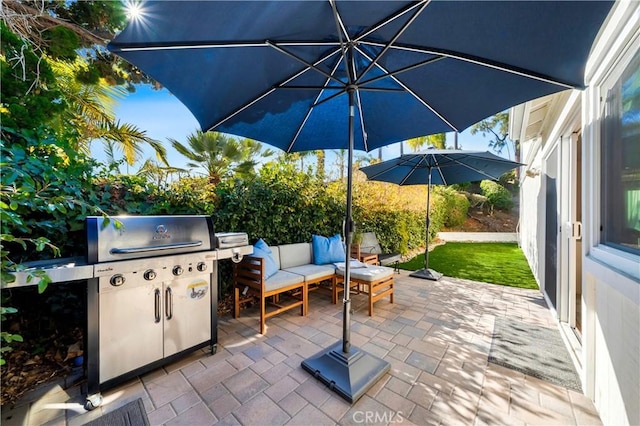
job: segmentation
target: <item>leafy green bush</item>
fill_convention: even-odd
[[[11,343],[16,342],[23,342],[23,338],[20,334],[16,334],[6,331],[6,327],[3,327],[3,331],[0,332],[0,366],[5,364],[6,362],[3,356],[6,352],[13,350]],[[0,306],[0,320],[3,324],[7,319],[7,315],[16,313],[18,310],[12,307]],[[3,300],[3,306],[5,303]]]
[[[157,214],[199,214],[212,215],[216,208],[215,201],[216,203],[215,185],[211,184],[208,178],[204,177],[187,177],[171,183],[168,188],[163,194],[162,201],[158,200],[155,205],[158,212]]]
[[[491,208],[497,208],[501,210],[510,210],[513,206],[513,202],[511,193],[508,190],[498,183],[490,180],[483,180],[480,185],[483,195],[487,197]]]
[[[506,172],[499,177],[498,182],[498,183],[506,188],[510,185],[517,185],[516,171],[517,170],[513,169],[511,170]]]
[[[429,241],[434,239],[439,231],[444,227],[448,213],[448,205],[445,197],[442,193],[443,188],[437,187],[432,187],[432,191],[430,199],[429,229]]]
[[[444,226],[449,227],[455,227],[463,224],[466,219],[470,203],[466,196],[458,192],[453,187],[436,187],[434,191],[441,195],[444,203]]]
[[[383,182],[367,181],[363,173],[357,172],[354,177],[353,190],[354,197],[353,204],[353,213],[358,231],[375,233],[382,248],[383,252],[398,252],[404,254],[424,245],[425,237],[426,195],[426,186],[422,185],[414,186],[401,186]]]
[[[0,227],[1,281],[8,283],[13,282],[15,278],[10,272],[18,270],[25,261],[53,258],[62,254],[66,256],[84,255],[85,240],[84,231],[84,219],[87,215],[101,213],[97,197],[90,183],[93,161],[76,149],[67,139],[59,140],[48,130],[42,128],[18,132],[2,127],[0,175]],[[0,335],[0,366],[5,362],[2,355],[11,350],[12,342],[22,342],[22,335],[4,331]],[[44,292],[51,280],[44,271],[37,271],[31,275],[39,293]],[[5,305],[10,302],[3,291],[0,320],[3,324],[9,314],[17,313],[17,309]]]
[[[384,206],[380,206],[376,209],[369,209],[363,210],[356,207],[353,214],[357,229],[363,232],[375,232],[383,252],[397,252],[405,254],[411,250],[424,245],[425,237],[425,212],[406,210],[394,210]]]
[[[105,207],[106,212],[111,215],[128,214],[151,214],[150,212],[156,209],[155,205],[159,194],[158,188],[154,184],[139,176],[133,175],[109,175],[105,173],[93,180],[101,202]]]
[[[312,234],[331,235],[340,233],[344,216],[344,192],[335,185],[325,185],[316,178],[300,172],[293,165],[273,162],[264,165],[258,175],[242,180],[238,179],[224,182],[216,188],[216,201],[213,216],[215,229],[230,232],[247,232],[251,243],[262,237],[269,245],[276,245],[303,242],[310,242]],[[230,288],[231,278],[223,262],[220,266],[220,278],[223,295]]]
[[[99,200],[91,184],[93,161],[64,141],[60,141],[46,130],[15,132],[3,127],[3,141],[0,148],[2,157],[1,169],[0,216],[2,223],[2,245],[10,262],[17,264],[32,260],[48,259],[59,255],[68,256],[84,255],[84,220],[87,215],[101,213]]]
[[[265,165],[257,176],[242,180],[227,181],[216,189],[216,206],[213,215],[216,229],[233,232],[238,231],[247,232],[252,242],[262,237],[269,245],[274,245],[310,241],[312,234],[332,235],[341,231],[344,214],[344,200],[340,195],[340,191],[331,185],[325,186],[313,177],[297,171],[293,165],[272,162]]]

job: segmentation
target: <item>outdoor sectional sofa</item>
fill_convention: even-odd
[[[249,296],[257,296],[260,304],[260,334],[266,334],[266,319],[283,312],[299,307],[301,315],[305,316],[308,311],[308,291],[318,288],[320,283],[329,281],[333,304],[337,303],[338,294],[343,290],[343,270],[332,263],[314,264],[313,243],[295,243],[269,247],[271,258],[261,257],[254,255],[244,257],[241,262],[234,264],[233,276],[234,294],[234,317],[238,319],[243,303],[253,299]],[[393,304],[394,273],[392,268],[368,265],[365,267],[351,268],[351,285],[369,295],[369,315],[373,315],[373,303],[388,295]],[[271,261],[275,261],[276,272],[269,276],[266,272]],[[267,310],[267,304],[276,308]]]

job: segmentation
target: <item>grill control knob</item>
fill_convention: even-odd
[[[196,267],[198,271],[202,272],[206,270],[207,268],[207,267],[206,263],[202,262],[199,262]]]
[[[124,276],[120,274],[115,274],[117,275],[112,276],[110,280],[110,284],[113,286],[120,286],[124,284],[125,280]]]
[[[156,273],[154,270],[148,269],[150,270],[145,271],[143,275],[144,279],[147,280],[152,280],[156,278]]]
[[[176,276],[182,275],[184,271],[182,267],[178,265],[179,266],[174,266],[173,270],[172,271],[173,275]]]

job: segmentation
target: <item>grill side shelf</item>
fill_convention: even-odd
[[[39,281],[38,277],[33,275],[43,270],[51,279],[51,283],[69,282],[93,278],[94,274],[94,266],[86,264],[85,258],[60,258],[49,261],[42,261],[30,262],[23,264],[24,270],[10,273],[16,277],[14,282],[9,283],[2,281],[2,288],[11,288],[29,286],[37,286]]]

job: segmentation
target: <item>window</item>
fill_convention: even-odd
[[[620,77],[608,91],[604,114],[602,141],[602,198],[601,243],[621,250],[640,255],[640,50],[635,55]]]

